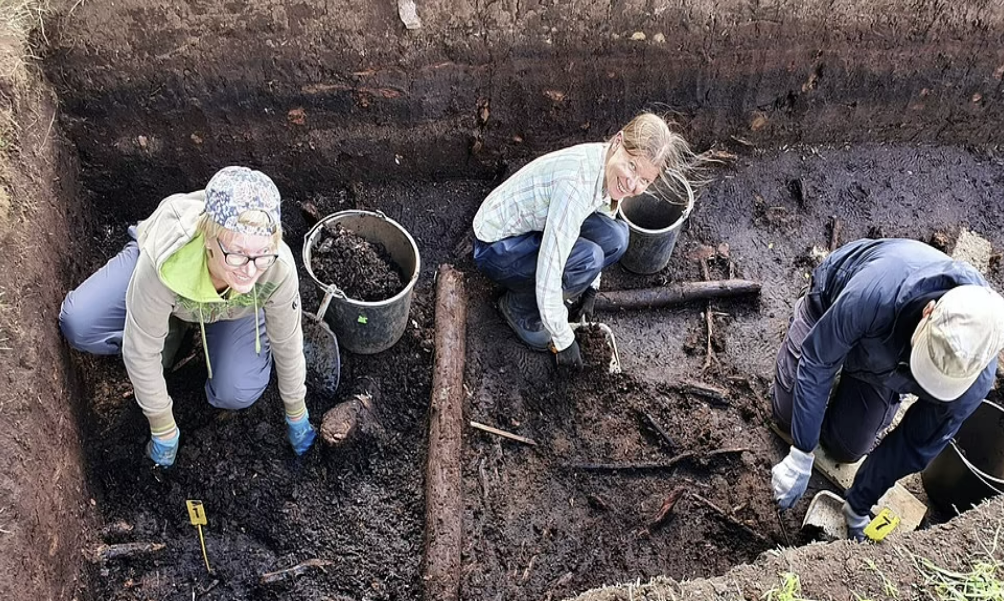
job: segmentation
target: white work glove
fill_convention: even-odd
[[[791,445],[789,454],[778,464],[772,468],[772,486],[775,500],[781,509],[789,509],[799,500],[806,490],[811,473],[814,457],[811,453],[806,453]]]
[[[860,542],[866,541],[866,536],[863,530],[870,524],[871,520],[870,515],[860,515],[855,512],[845,500],[842,508],[847,526],[848,538]]]

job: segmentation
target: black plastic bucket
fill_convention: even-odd
[[[637,274],[651,274],[661,271],[668,263],[683,225],[694,207],[694,195],[690,185],[684,178],[674,175],[686,197],[672,202],[663,198],[646,194],[621,199],[618,216],[627,223],[629,230],[629,239],[628,248],[620,260],[621,265],[626,269]]]
[[[953,440],[930,464],[922,473],[923,484],[930,500],[934,505],[945,511],[964,511],[988,498],[1004,491],[1004,416],[1004,408],[985,399],[974,413],[965,421]]]
[[[373,354],[381,352],[393,346],[403,334],[407,326],[413,289],[420,274],[420,256],[416,242],[403,226],[380,212],[357,210],[346,210],[324,217],[306,234],[303,249],[303,262],[307,272],[324,294],[316,316],[326,321],[337,336],[338,342],[348,351],[359,354]],[[371,302],[350,298],[334,284],[321,281],[313,271],[311,258],[314,246],[319,243],[321,229],[328,223],[337,224],[371,243],[382,245],[405,277],[405,288],[392,298]]]

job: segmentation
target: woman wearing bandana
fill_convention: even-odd
[[[209,375],[204,388],[210,405],[233,410],[249,407],[262,395],[269,381],[273,360],[276,367],[279,392],[284,405],[288,437],[296,455],[306,453],[316,437],[305,404],[305,365],[297,273],[291,251],[282,240],[279,191],[268,175],[243,167],[226,167],[213,176],[203,191],[167,196],[149,218],[128,230],[132,239],[123,250],[67,296],[59,316],[61,331],[73,348],[95,354],[122,354],[138,403],[150,423],[151,439],[145,451],[157,466],[168,467],[174,463],[180,439],[164,377],[164,367],[170,364],[185,324],[198,325]]]

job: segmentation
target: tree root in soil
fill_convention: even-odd
[[[643,309],[658,308],[717,298],[726,298],[759,293],[762,285],[758,282],[731,279],[699,282],[684,282],[663,287],[616,291],[603,291],[597,294],[595,307],[596,311],[612,311],[624,309]]]
[[[730,515],[730,514],[709,500],[698,494],[691,492],[689,496],[714,512],[727,522],[745,532],[754,538],[768,545],[773,545],[772,541],[766,537]]]
[[[126,560],[151,555],[160,551],[166,547],[165,543],[143,542],[133,542],[131,543],[123,543],[108,545],[100,545],[90,556],[91,561],[95,563],[102,563],[112,560]]]
[[[728,392],[724,389],[705,384],[689,381],[683,381],[679,382],[666,384],[667,388],[686,394],[692,394],[706,398],[712,403],[727,406],[731,404],[727,396]]]
[[[678,501],[687,491],[685,487],[680,486],[673,489],[665,500],[654,518],[646,524],[644,528],[638,532],[638,537],[646,537],[666,522],[672,514],[673,509]]]
[[[747,448],[732,448],[730,449],[720,449],[707,452],[688,451],[679,454],[663,462],[646,462],[624,463],[588,463],[566,464],[562,466],[572,470],[607,472],[638,471],[660,471],[673,468],[679,463],[686,460],[705,459],[728,454],[739,454],[751,450]]]
[[[262,585],[272,584],[282,582],[299,576],[304,574],[312,569],[319,569],[323,572],[325,566],[333,565],[331,561],[318,559],[314,558],[300,563],[290,568],[266,573],[260,576],[259,580]]]

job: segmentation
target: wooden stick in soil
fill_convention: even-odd
[[[441,265],[437,279],[435,322],[435,344],[426,481],[426,525],[423,581],[426,601],[458,601],[461,575],[462,520],[463,508],[461,473],[463,417],[465,350],[467,302],[462,274],[449,265]]]
[[[658,308],[717,298],[724,298],[755,294],[760,294],[761,283],[747,280],[714,280],[716,281],[678,283],[663,287],[616,291],[604,291],[597,294],[595,307],[597,311],[612,311],[622,309],[643,309]]]
[[[843,224],[843,222],[834,216],[831,218],[830,231],[829,250],[831,253],[839,248],[840,244],[840,236]]]
[[[687,491],[685,487],[680,486],[673,489],[669,494],[655,517],[639,532],[639,536],[646,536],[666,522],[671,515],[674,508],[677,502]]]
[[[470,421],[470,426],[476,429],[502,437],[511,440],[536,447],[537,443],[534,440],[507,432],[475,421]]]
[[[587,471],[613,472],[626,471],[658,471],[672,468],[682,461],[692,459],[709,459],[716,456],[741,453],[751,450],[748,448],[733,448],[729,449],[719,449],[704,453],[693,451],[687,451],[679,454],[663,462],[646,462],[624,463],[595,463],[565,464],[565,468]]]
[[[717,359],[715,356],[712,343],[713,335],[713,317],[711,301],[707,300],[705,308],[705,317],[707,333],[706,351],[706,355],[703,367],[704,370],[708,370]],[[707,258],[701,258],[700,263],[703,278],[706,282],[710,280],[710,273]]]
[[[666,444],[669,449],[671,450],[675,448],[675,444],[671,437],[667,433],[649,413],[639,410],[637,411],[659,435]]]
[[[300,563],[292,567],[272,572],[265,573],[261,575],[259,580],[261,584],[266,585],[280,582],[303,575],[308,571],[315,568],[324,571],[324,567],[332,565],[332,561],[318,559],[314,558]]]
[[[709,500],[696,493],[690,492],[689,496],[715,512],[726,521],[742,530],[751,536],[767,544],[774,544],[768,538],[736,519],[715,504]]]
[[[107,545],[100,545],[94,552],[91,558],[93,562],[103,563],[110,560],[132,559],[133,558],[151,555],[160,551],[166,547],[165,543],[143,542],[132,542]]]
[[[695,395],[704,397],[715,403],[726,405],[730,404],[726,390],[706,384],[689,381],[682,381],[668,384],[667,387],[682,393]]]

